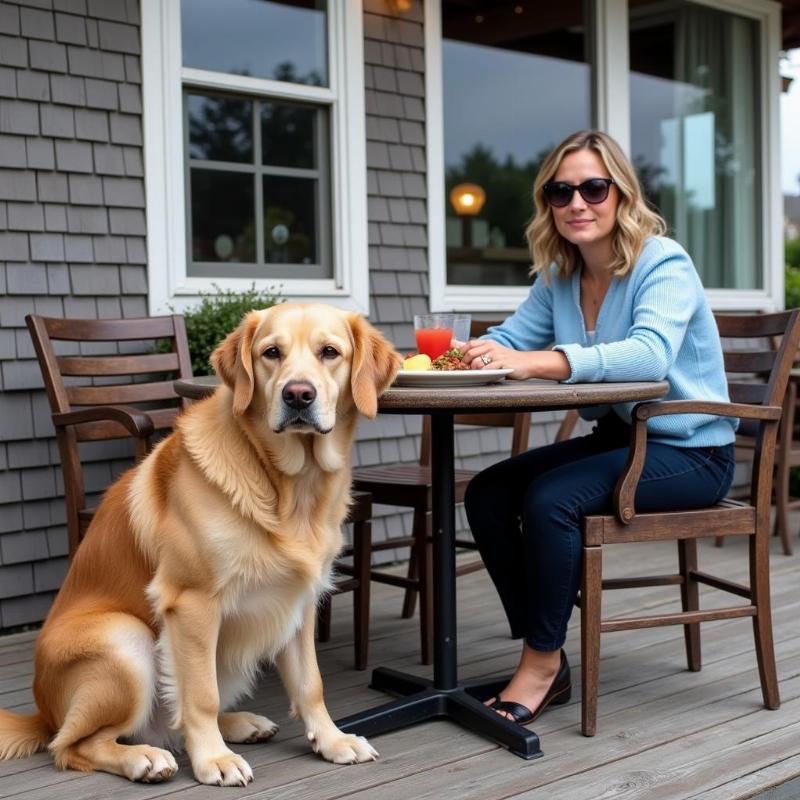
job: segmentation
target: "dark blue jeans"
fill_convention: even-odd
[[[591,434],[533,450],[491,466],[477,475],[468,486],[465,503],[468,521],[484,562],[498,592],[510,624],[512,638],[524,638],[534,650],[551,651],[563,647],[568,623],[579,587],[582,555],[581,520],[585,515],[611,512],[613,491],[627,460],[630,429],[613,411],[599,421]],[[732,481],[735,464],[733,445],[687,449],[648,441],[645,465],[634,501],[638,512],[688,509],[710,506],[725,496]]]

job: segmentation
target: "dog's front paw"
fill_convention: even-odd
[[[273,737],[279,730],[278,725],[266,717],[246,712],[229,712],[219,714],[219,726],[222,736],[225,741],[237,743],[251,743],[259,741],[264,741]]]
[[[217,756],[192,761],[195,778],[202,783],[211,785],[228,786],[245,786],[253,780],[252,770],[248,763],[240,756],[229,750]]]
[[[172,754],[165,750],[145,745],[131,745],[124,748],[124,759],[122,763],[123,772],[130,780],[148,783],[162,782],[172,777],[179,768]]]
[[[353,764],[377,759],[379,754],[369,743],[365,737],[348,734],[344,734],[337,730],[332,735],[316,735],[310,730],[307,735],[314,751],[327,760],[339,764]]]

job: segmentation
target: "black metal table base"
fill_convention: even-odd
[[[370,688],[401,695],[399,699],[339,720],[336,724],[344,732],[367,736],[374,736],[431,719],[449,719],[508,748],[512,753],[526,759],[533,759],[542,755],[537,734],[501,716],[484,705],[482,701],[495,695],[507,685],[509,677],[490,681],[471,681],[451,689],[437,689],[430,680],[389,669],[379,668],[373,671]]]
[[[442,718],[451,720],[506,747],[513,753],[527,760],[542,756],[538,736],[483,705],[482,701],[500,692],[508,682],[508,678],[486,682],[459,683],[457,678],[455,532],[453,410],[431,410],[432,498],[434,588],[434,640],[433,681],[385,668],[373,670],[371,688],[401,695],[399,699],[338,721],[338,725],[344,732],[373,736],[432,719]],[[418,409],[425,414],[429,409]]]

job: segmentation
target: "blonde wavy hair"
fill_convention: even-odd
[[[645,239],[652,235],[664,235],[667,229],[663,218],[647,206],[633,166],[616,141],[606,134],[598,131],[586,130],[571,134],[549,154],[540,168],[533,189],[535,213],[525,232],[532,258],[531,276],[541,272],[546,279],[549,266],[555,262],[558,277],[568,278],[580,263],[580,253],[578,247],[565,239],[556,229],[551,209],[544,196],[543,185],[554,178],[563,159],[571,153],[585,149],[593,150],[601,158],[618,193],[618,203],[612,245],[612,261],[608,266],[615,276],[623,276],[633,268],[644,246]]]

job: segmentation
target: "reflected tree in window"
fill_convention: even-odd
[[[251,162],[253,158],[253,131],[252,126],[253,104],[250,100],[222,95],[188,95],[190,157],[194,159],[236,162]]]
[[[288,61],[278,64],[274,72],[274,80],[320,86],[324,85],[323,77],[319,71],[311,69],[305,76],[300,75],[296,66],[293,62]]]
[[[460,165],[448,168],[446,172],[446,189],[448,194],[455,185],[465,182],[475,183],[481,186],[487,195],[480,217],[489,224],[489,242],[498,247],[526,247],[524,231],[533,211],[532,196],[533,182],[547,150],[524,164],[518,164],[512,155],[507,155],[504,161],[500,162],[489,148],[477,143],[473,149],[464,155]]]

